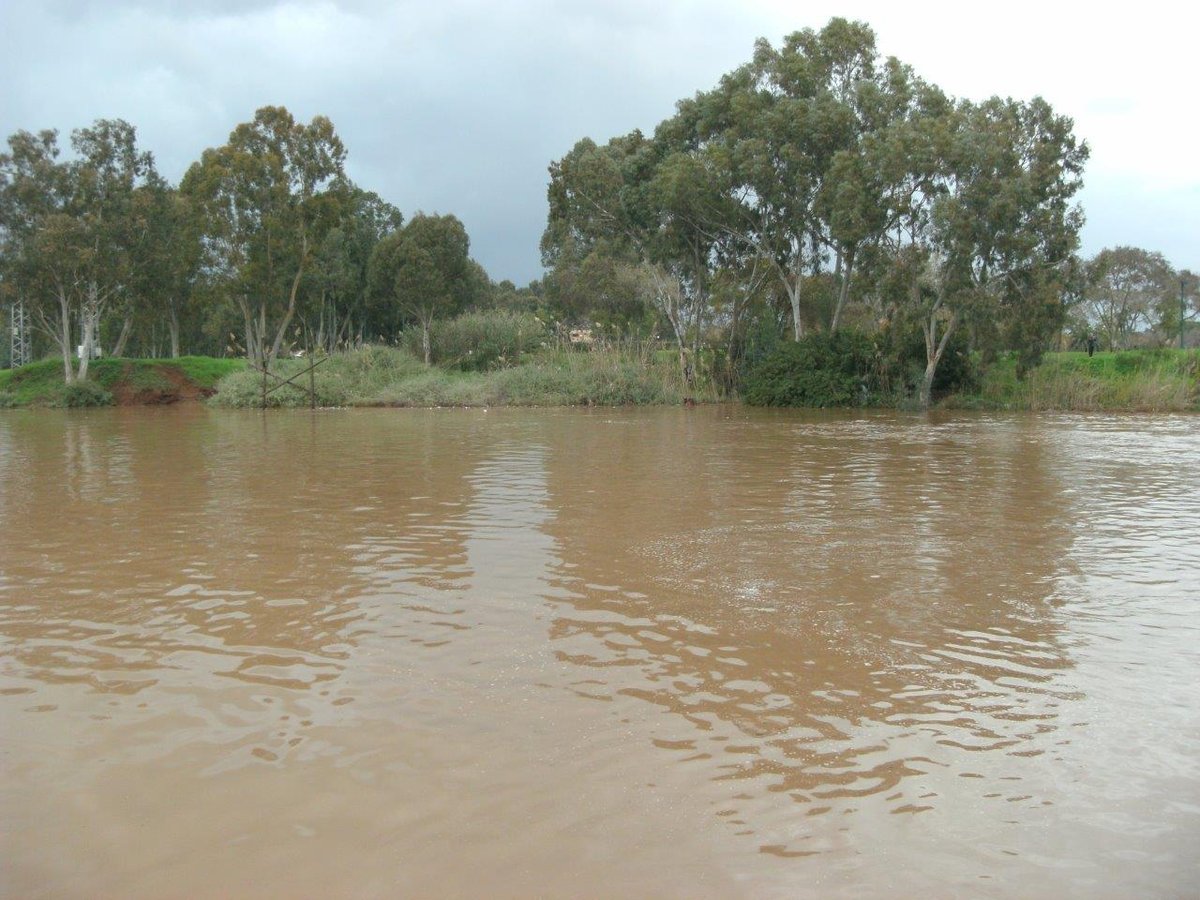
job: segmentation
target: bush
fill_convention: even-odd
[[[702,401],[717,398],[711,384],[703,381],[689,392],[685,388],[675,354],[609,349],[585,351],[542,350],[514,366],[483,373],[426,367],[405,350],[382,347],[370,347],[333,356],[315,371],[317,402],[319,406],[479,406],[502,405],[527,406],[662,404],[679,404],[686,394]],[[253,408],[261,406],[261,374],[245,369],[223,378],[213,404]],[[270,392],[267,406],[307,406],[309,401],[306,391],[291,385]],[[284,379],[303,371],[306,360],[281,360],[274,369]],[[308,375],[302,375],[297,383],[307,387]]]
[[[844,330],[831,334],[813,334],[799,341],[781,344],[746,373],[743,398],[752,405],[822,407],[865,405],[878,390],[876,347],[868,337],[858,332]]]
[[[468,371],[487,371],[517,364],[523,355],[541,348],[548,341],[549,333],[543,322],[531,313],[492,310],[465,314],[453,319],[433,322],[430,333],[431,361],[442,366]],[[405,334],[405,343],[410,352],[421,355],[421,333],[419,329],[412,329]]]
[[[48,404],[53,407],[78,408],[107,406],[113,404],[113,396],[99,385],[91,381],[78,381],[71,384],[63,384]]]

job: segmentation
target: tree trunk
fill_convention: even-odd
[[[798,273],[790,273],[781,277],[790,304],[793,322],[794,340],[799,341],[804,335],[804,331],[800,307],[800,277]]]
[[[77,374],[77,379],[81,381],[86,380],[94,341],[94,318],[85,310],[82,320],[81,351]]]
[[[78,380],[86,380],[89,366],[95,344],[101,309],[101,304],[97,285],[94,281],[89,283],[87,297],[83,306],[81,317],[82,334],[81,338],[81,357],[77,374]]]
[[[932,400],[932,387],[938,365],[943,357],[950,338],[958,322],[958,315],[957,311],[952,314],[940,339],[937,339],[937,313],[941,305],[939,301],[922,324],[925,340],[927,356],[927,363],[920,390],[920,401],[922,409],[928,410]]]
[[[248,300],[243,297],[238,297],[238,304],[243,314],[244,328],[245,351],[248,362],[253,366],[261,366],[261,352],[255,332],[253,315]]]
[[[180,357],[179,332],[179,325],[178,312],[173,305],[168,308],[167,323],[170,341],[170,351],[172,359]]]
[[[123,321],[121,330],[111,355],[118,358],[122,357],[132,329],[133,320],[131,314],[126,314]]]
[[[850,250],[846,253],[843,267],[841,258],[839,261],[840,281],[838,297],[831,321],[830,328],[830,333],[836,332],[839,324],[841,314],[847,301],[853,269],[854,257],[854,251]]]
[[[56,340],[61,350],[64,368],[64,380],[66,384],[74,383],[75,377],[71,336],[70,308],[66,295],[60,291],[58,296],[59,304],[59,333]]]
[[[307,242],[306,237],[302,236],[300,261],[295,274],[289,294],[289,300],[288,307],[276,333],[272,346],[269,360],[273,360],[278,357],[286,331],[295,313],[298,293],[304,271],[307,252]]]
[[[430,319],[422,318],[421,322],[422,332],[422,344],[424,363],[427,367],[431,365]]]

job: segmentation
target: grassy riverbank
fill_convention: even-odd
[[[688,396],[673,353],[604,350],[576,351],[547,349],[523,356],[521,364],[483,372],[428,366],[404,349],[374,346],[328,358],[314,374],[318,406],[461,407],[601,405],[678,405]],[[975,391],[949,395],[937,403],[940,408],[1028,411],[1200,411],[1200,351],[1144,350],[1100,353],[1091,358],[1082,353],[1051,353],[1024,378],[1018,378],[1015,359],[1002,358],[977,377]],[[92,363],[89,383],[63,385],[61,360],[47,359],[16,370],[0,371],[0,407],[156,404],[209,397],[212,404],[229,407],[257,407],[261,404],[262,379],[241,360],[188,357],[175,360],[102,359]],[[308,395],[300,386],[287,385],[269,393],[270,406],[307,406]],[[298,374],[307,366],[306,360],[284,359],[275,368],[284,379]],[[708,381],[689,394],[700,403],[721,399],[718,390]]]
[[[69,407],[161,404],[212,396],[222,378],[245,367],[243,360],[202,357],[185,357],[176,359],[126,359],[114,358],[94,360],[89,367],[89,380],[71,385],[64,384],[62,359],[48,358],[17,369],[0,370],[0,407]]]
[[[977,392],[949,396],[939,404],[943,408],[1042,411],[1129,411],[1152,412],[1200,410],[1200,350],[1156,349],[1099,353],[1090,358],[1083,352],[1051,353],[1022,379],[1018,378],[1015,358],[1000,359],[981,374]]]

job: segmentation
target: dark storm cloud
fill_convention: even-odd
[[[57,127],[65,133],[100,117],[123,117],[137,126],[141,143],[154,152],[165,175],[177,179],[204,148],[222,143],[232,128],[264,104],[282,104],[304,120],[321,113],[330,116],[348,149],[351,176],[409,213],[418,210],[456,213],[468,225],[473,253],[493,276],[523,283],[540,274],[537,247],[545,217],[546,167],[585,135],[601,140],[637,127],[649,130],[672,111],[675,100],[715,83],[722,73],[749,58],[753,42],[770,23],[732,10],[728,4],[534,3],[232,2],[92,2],[6,5],[3,17],[5,52],[0,68],[9,87],[0,103],[0,129]]]

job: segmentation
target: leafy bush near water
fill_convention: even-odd
[[[755,406],[840,407],[902,403],[919,392],[926,364],[923,337],[918,330],[893,328],[869,335],[850,329],[809,335],[797,342],[780,342],[769,352],[749,364],[743,382],[743,399]],[[967,348],[965,332],[959,331],[951,340],[936,371],[933,388],[935,396],[973,388],[977,374]]]
[[[824,333],[810,335],[799,341],[780,344],[747,372],[743,388],[743,398],[752,405],[774,406],[829,407],[864,405],[878,390],[878,370],[876,349],[871,340],[861,333],[844,330],[832,334]]]
[[[879,353],[878,370],[881,394],[903,403],[905,399],[916,397],[919,393],[927,362],[924,335],[918,327],[897,325],[882,330],[875,338]],[[936,369],[932,389],[935,399],[951,393],[973,391],[978,383],[977,366],[970,351],[967,331],[960,327],[952,336]]]

